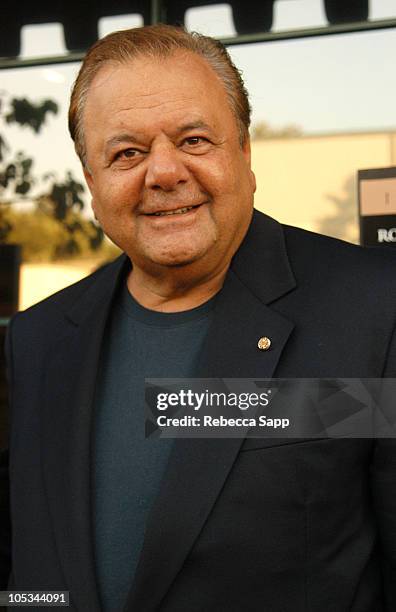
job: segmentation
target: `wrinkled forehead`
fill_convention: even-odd
[[[95,76],[88,91],[84,112],[84,123],[87,128],[93,126],[98,127],[97,120],[100,114],[104,122],[113,122],[116,117],[133,111],[136,120],[160,112],[168,113],[173,111],[177,116],[177,111],[201,113],[217,122],[230,121],[237,123],[223,82],[206,60],[191,52],[179,51],[164,57],[144,56],[121,62],[106,62]]]
[[[206,60],[199,55],[190,51],[178,50],[171,54],[161,57],[144,55],[118,62],[108,61],[101,66],[92,81],[86,96],[86,108],[94,112],[100,102],[109,103],[113,100],[126,104],[130,101],[145,101],[155,104],[155,99],[168,95],[174,97],[175,101],[179,98],[204,99],[208,104],[215,103],[227,111],[227,107],[232,111],[229,97],[223,82],[215,71]]]

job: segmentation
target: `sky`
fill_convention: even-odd
[[[274,127],[296,124],[307,133],[321,133],[396,129],[396,81],[394,77],[394,59],[396,55],[396,30],[391,29],[352,34],[325,36],[299,40],[232,46],[229,49],[234,62],[242,71],[246,86],[250,93],[253,110],[253,125],[264,120]],[[38,103],[46,98],[54,99],[60,106],[59,115],[49,117],[40,137],[35,135],[27,128],[12,126],[1,129],[13,151],[23,150],[34,155],[36,174],[41,175],[52,169],[62,178],[66,169],[71,169],[76,177],[83,177],[67,131],[67,104],[72,83],[78,70],[78,64],[58,64],[45,67],[2,70],[0,74],[0,92],[10,97],[26,97]],[[325,25],[325,16],[321,0],[276,0],[273,30]],[[229,4],[220,4],[215,6],[190,9],[186,16],[186,27],[214,36],[229,36],[235,33]],[[64,52],[61,24],[25,26],[22,32],[22,56],[54,55]],[[100,24],[100,36],[115,29],[141,25],[141,18],[136,15],[102,20]],[[370,0],[370,18],[379,19],[396,15],[395,0]]]

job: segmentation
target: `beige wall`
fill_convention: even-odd
[[[348,240],[358,242],[356,183],[357,170],[366,168],[385,167],[396,164],[396,133],[363,133],[355,134],[329,135],[257,141],[252,142],[253,168],[256,174],[258,186],[255,207],[283,222]]]
[[[71,263],[28,263],[22,264],[20,274],[19,310],[23,310],[47,297],[52,294],[82,279],[95,270],[98,265],[97,262],[89,261],[82,261]]]

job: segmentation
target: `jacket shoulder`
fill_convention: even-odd
[[[115,260],[100,267],[88,276],[77,282],[57,292],[23,311],[19,312],[11,319],[10,328],[20,330],[24,333],[29,330],[29,336],[33,330],[40,333],[49,332],[53,320],[58,320],[66,314],[73,311],[74,307],[82,303],[94,302],[96,298],[106,291],[106,289],[118,275],[125,264],[127,259],[125,255],[122,255]]]
[[[331,237],[290,226],[284,224],[283,228],[289,256],[297,268],[304,264],[305,269],[320,270],[326,269],[331,277],[332,273],[340,278],[353,272],[366,279],[365,284],[367,283],[367,275],[372,275],[380,279],[387,277],[393,284],[396,280],[396,249],[384,247],[364,247]]]

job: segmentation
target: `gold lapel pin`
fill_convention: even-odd
[[[271,341],[270,338],[264,336],[259,339],[257,345],[259,349],[265,351],[269,349],[271,345]]]

